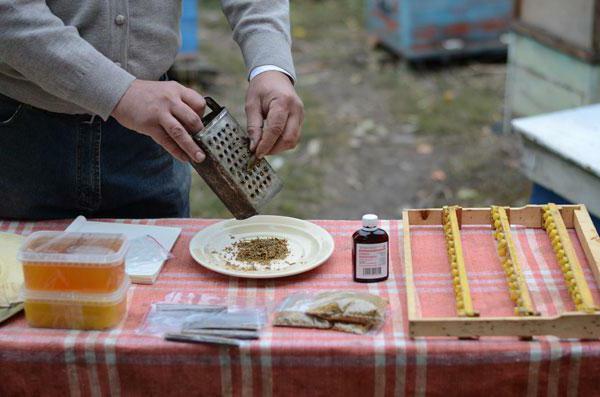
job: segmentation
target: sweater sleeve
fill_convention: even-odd
[[[106,120],[135,77],[111,61],[81,37],[75,27],[66,25],[49,9],[44,0],[0,0],[0,61],[9,65],[30,81],[36,84],[47,92],[84,108]]]
[[[286,71],[295,80],[295,73],[291,51],[291,44],[289,10],[289,2],[285,0],[220,0],[223,10],[233,31],[233,38],[240,46],[249,75],[256,67],[267,65],[274,65]]]

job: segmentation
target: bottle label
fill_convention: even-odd
[[[376,279],[386,277],[388,276],[388,243],[380,243],[376,244],[356,244],[356,274],[358,278],[365,279]]]

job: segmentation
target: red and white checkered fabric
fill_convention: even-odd
[[[357,284],[352,281],[350,234],[361,224],[347,221],[315,221],[334,236],[336,247],[333,257],[318,269],[302,275],[277,280],[249,280],[230,278],[210,272],[194,262],[188,252],[188,244],[193,234],[215,221],[194,219],[171,219],[134,222],[183,227],[183,231],[173,251],[175,257],[168,262],[155,285],[135,285],[130,289],[127,319],[119,328],[105,332],[88,332],[29,328],[21,314],[0,327],[0,396],[49,395],[101,396],[166,396],[170,395],[229,396],[393,396],[414,395],[475,396],[488,395],[599,395],[600,343],[594,341],[562,340],[552,337],[541,337],[529,342],[511,338],[482,338],[478,340],[435,338],[412,340],[407,337],[406,303],[403,277],[401,221],[382,221],[390,236],[390,277],[385,283]],[[267,327],[261,340],[240,349],[168,342],[138,333],[151,304],[160,301],[195,303],[207,296],[216,296],[230,303],[274,305],[290,293],[298,291],[322,291],[331,289],[350,289],[368,291],[390,300],[390,313],[383,331],[376,335],[361,336],[328,331]],[[420,309],[423,316],[454,315],[454,301],[442,230],[412,229],[413,257]],[[463,244],[474,304],[483,316],[512,315],[511,305],[490,229],[470,228],[463,231]],[[559,270],[544,232],[540,230],[518,230],[514,236],[536,308],[543,313],[555,313],[572,308]],[[69,222],[0,222],[0,230],[25,234],[38,230],[62,230]],[[598,290],[586,266],[586,275],[598,303]],[[575,247],[585,265],[580,245],[576,242]]]

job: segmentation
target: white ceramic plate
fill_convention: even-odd
[[[260,215],[244,220],[227,220],[212,225],[198,232],[192,239],[189,247],[191,256],[202,266],[219,273],[232,276],[246,278],[273,278],[284,277],[299,274],[314,269],[326,261],[333,253],[334,241],[331,235],[324,229],[312,223],[306,221],[288,217],[265,215]],[[230,255],[226,254],[225,248],[240,240],[255,238],[267,238],[270,237],[285,238],[288,242],[290,253],[279,270],[239,270],[226,265],[231,261]]]

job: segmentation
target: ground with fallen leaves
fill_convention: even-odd
[[[367,212],[374,212],[385,218],[398,218],[403,208],[439,207],[448,203],[466,206],[484,206],[492,204],[517,205],[526,203],[530,183],[519,173],[518,146],[515,136],[500,134],[506,69],[505,64],[475,61],[411,67],[372,47],[363,22],[364,8],[361,1],[305,0],[292,2],[294,53],[298,76],[297,89],[305,104],[306,115],[302,142],[295,151],[268,159],[284,179],[286,188],[269,206],[265,212],[307,218],[355,219]],[[218,76],[199,88],[203,94],[211,95],[229,108],[240,121],[244,122],[243,102],[246,87],[245,72],[239,50],[231,38],[229,28],[215,0],[200,2],[201,61],[219,70]],[[229,216],[218,200],[196,175],[192,193],[192,215],[198,217],[220,217]]]

